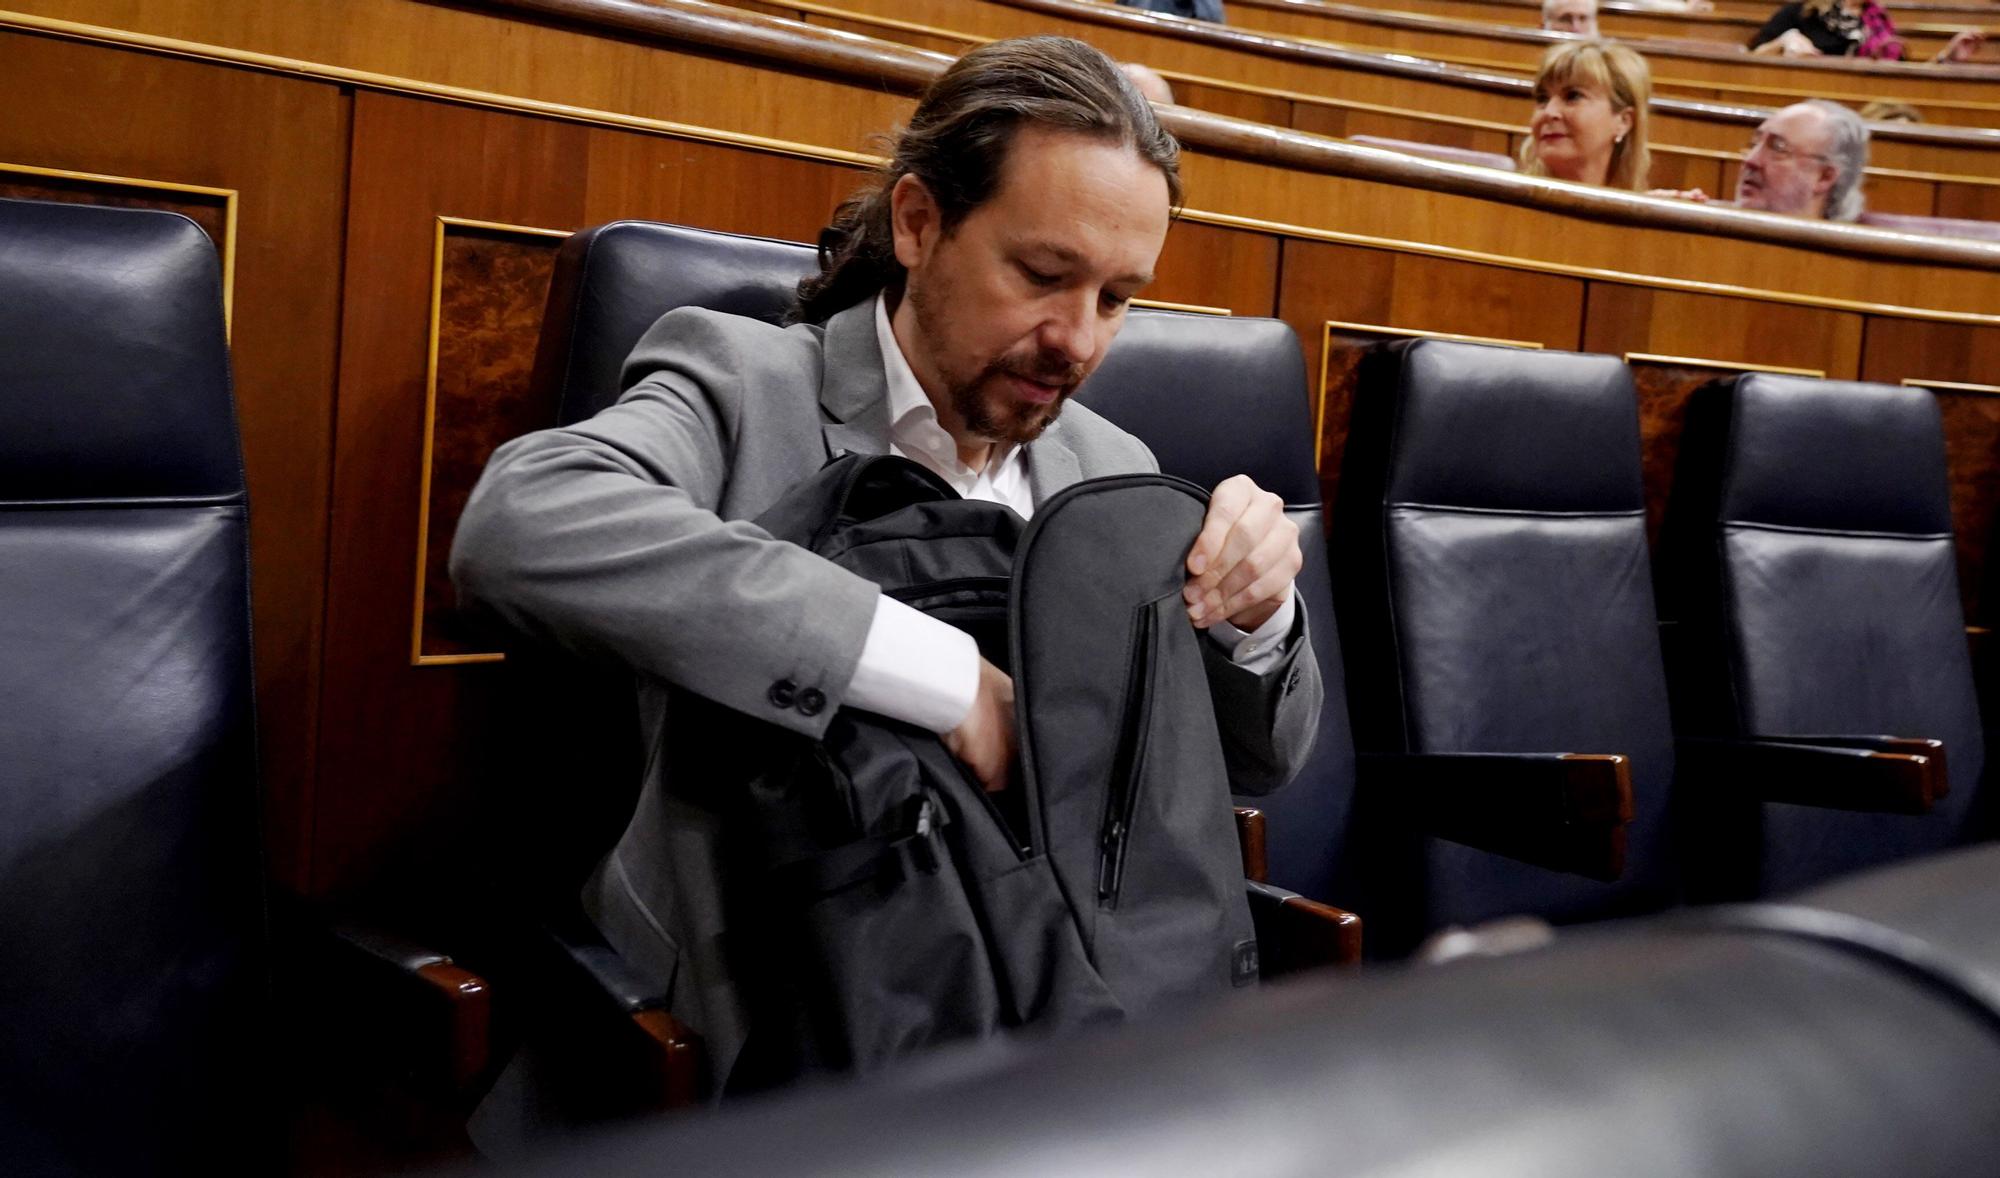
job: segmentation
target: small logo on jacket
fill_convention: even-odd
[[[1234,947],[1232,961],[1232,983],[1239,987],[1247,985],[1257,980],[1259,973],[1259,955],[1257,942],[1253,938],[1236,943]]]

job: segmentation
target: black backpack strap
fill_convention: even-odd
[[[810,897],[826,896],[870,881],[886,888],[918,874],[932,874],[942,865],[937,836],[950,820],[944,808],[926,794],[911,798],[895,830],[855,840],[818,855],[777,865],[771,870],[770,883],[781,890]]]

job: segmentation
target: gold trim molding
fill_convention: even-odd
[[[1732,371],[1789,375],[1821,379],[1825,378],[1825,370],[1759,364],[1746,362],[1634,352],[1627,352],[1623,358],[1626,363],[1650,363],[1670,366],[1703,368]]]
[[[1134,298],[1129,301],[1131,306],[1151,309],[1227,317],[1233,315],[1233,309],[1226,307],[1180,303],[1152,299]]]
[[[1918,378],[1905,378],[1899,382],[1902,387],[1922,388],[1934,391],[1942,390],[1990,395],[2000,395],[2000,386],[1959,382],[1926,380]]]
[[[411,666],[451,666],[505,661],[502,652],[473,652],[445,655],[426,655],[422,646],[427,580],[427,568],[439,350],[440,344],[443,266],[447,232],[453,228],[530,237],[564,239],[572,235],[569,231],[440,215],[435,221],[429,298],[430,302],[418,503],[418,518],[410,656]]]
[[[0,161],[0,173],[107,185],[145,191],[166,192],[221,198],[224,220],[223,241],[219,244],[225,337],[229,337],[233,329],[233,301],[236,260],[239,193],[237,189],[51,168]]]

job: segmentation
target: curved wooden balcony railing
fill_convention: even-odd
[[[1781,243],[1823,251],[1983,269],[2000,268],[2000,246],[1891,233],[1845,225],[1745,213],[1435,161],[1344,143],[1319,136],[1194,110],[1166,108],[1161,118],[1187,149],[1209,155],[1253,161],[1289,170],[1366,180],[1563,213],[1613,223],[1679,229],[1711,236]],[[804,68],[829,72],[857,84],[915,94],[950,61],[943,55],[747,12],[731,19],[700,0],[457,0],[458,4],[530,17],[570,22],[667,44],[694,45],[751,58],[775,68]]]
[[[1055,32],[1080,37],[1122,59],[1143,61],[1157,69],[1211,77],[1234,83],[1340,96],[1348,100],[1510,124],[1524,122],[1532,86],[1521,76],[1452,65],[1396,53],[1353,50],[1247,29],[1186,21],[1083,0],[798,0],[779,6],[832,11],[985,38]],[[1935,173],[1982,176],[2000,175],[2000,130],[1922,125],[1883,124],[1876,129],[1872,158],[1879,166]],[[1655,140],[1669,144],[1722,151],[1738,151],[1769,108],[1657,95],[1652,106]],[[769,7],[758,0],[730,0],[741,8]]]
[[[1661,38],[1744,46],[1779,5],[1754,6],[1754,13],[1664,11],[1619,0],[1604,0],[1598,5],[1599,27],[1605,35],[1618,38]],[[1916,59],[1927,59],[1943,48],[1955,32],[1968,28],[1988,29],[1989,35],[2000,35],[2000,10],[1992,5],[1978,5],[1975,12],[1894,11],[1897,30]],[[1533,28],[1540,28],[1539,0],[1383,0],[1363,7]],[[2000,64],[2000,45],[1989,45],[1975,60]]]
[[[1630,46],[1646,55],[1653,68],[1655,93],[1773,105],[1805,97],[1826,97],[1858,104],[1881,98],[1919,105],[1930,121],[1949,125],[1990,127],[2000,124],[2000,70],[1989,64],[1944,65],[1833,58],[1792,59],[1747,55],[1739,46],[1690,41],[1683,37],[1629,39]],[[1531,72],[1549,47],[1569,36],[1494,20],[1389,11],[1331,0],[1236,0],[1230,10],[1233,25],[1287,36],[1327,40],[1354,48],[1415,53],[1430,59],[1484,69]]]
[[[1525,137],[1525,113],[1504,121],[1425,111],[1240,82],[1163,67],[1182,105],[1337,137],[1369,135],[1510,155],[1517,154]],[[1870,209],[1901,215],[2000,220],[2000,177],[1877,166],[1869,167],[1864,186]],[[823,0],[724,0],[729,3],[826,27],[954,54],[988,39],[893,18],[851,13]],[[1724,193],[1733,191],[1741,156],[1740,142],[1727,149],[1664,142],[1655,130],[1651,185],[1657,187]]]

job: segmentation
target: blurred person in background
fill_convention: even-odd
[[[1597,10],[1596,0],[1543,0],[1541,8],[1541,26],[1544,30],[1570,33],[1591,38],[1598,37]]]
[[[1925,121],[1917,108],[1906,103],[1877,100],[1866,104],[1859,110],[1860,117],[1866,122],[1896,122],[1914,124],[1919,124]]]
[[[1868,126],[1856,112],[1824,99],[1813,99],[1780,109],[1760,124],[1745,151],[1735,194],[1736,207],[1800,217],[1850,222],[1860,217],[1864,203],[1861,185],[1868,158]],[[1651,195],[1675,197],[1705,203],[1712,199],[1699,188],[1681,191],[1655,190]]]
[[[1225,21],[1222,0],[1116,0],[1117,5],[1152,12],[1220,23]]]
[[[1800,56],[1854,56],[1883,60],[1904,60],[1908,54],[1886,10],[1875,0],[1793,0],[1777,10],[1748,43],[1749,50],[1760,55]],[[1932,60],[1941,64],[1969,60],[1983,44],[1983,35],[1975,30],[1960,30]]]
[[[1651,162],[1647,135],[1651,74],[1645,60],[1632,50],[1600,40],[1555,44],[1545,54],[1534,83],[1535,109],[1519,159],[1521,173],[1636,191],[1644,191]]]
[[[1119,63],[1119,68],[1149,102],[1156,104],[1174,104],[1176,100],[1171,86],[1165,78],[1150,67],[1134,62]]]
[[[1869,131],[1857,113],[1837,103],[1817,98],[1780,109],[1760,124],[1746,151],[1735,194],[1738,207],[1798,216],[1850,222],[1858,218],[1864,205],[1860,182],[1867,164]]]

